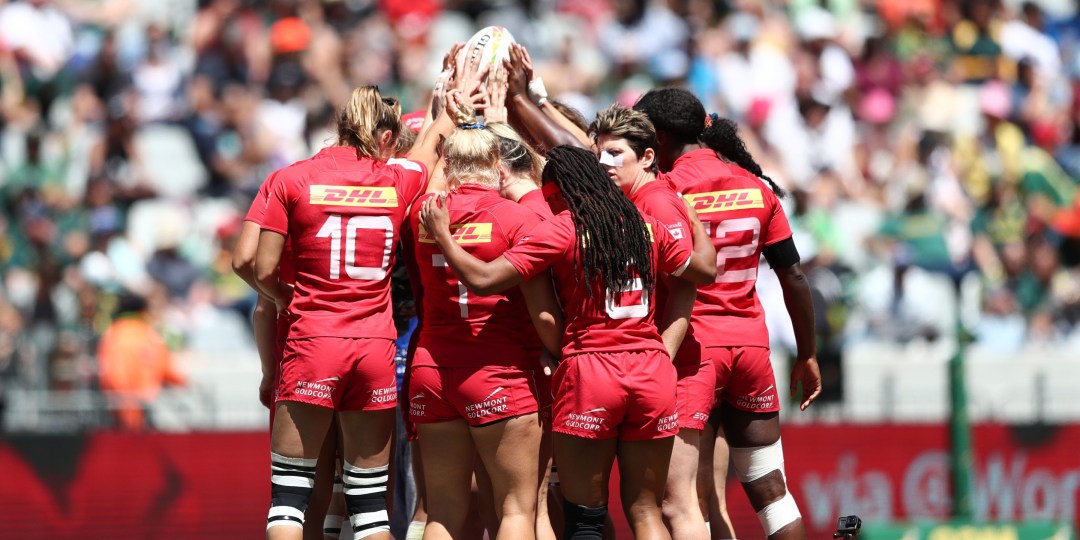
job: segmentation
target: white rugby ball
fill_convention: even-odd
[[[510,58],[510,47],[515,41],[512,35],[506,28],[499,26],[488,26],[475,33],[468,41],[460,52],[458,60],[458,67],[461,68],[473,62],[487,63],[491,65],[489,72],[489,77],[502,69],[502,62]]]

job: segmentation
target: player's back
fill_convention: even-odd
[[[384,163],[369,159],[357,159],[354,148],[330,146],[311,159],[298,162],[284,170],[268,208],[263,228],[287,234],[293,253],[296,276],[296,290],[289,310],[294,320],[290,337],[338,336],[395,339],[389,284],[399,232],[408,205],[424,187],[426,172],[420,164],[402,159]]]
[[[531,275],[533,267],[550,263],[560,301],[567,319],[562,354],[619,351],[664,350],[655,322],[655,293],[647,295],[641,279],[636,279],[622,291],[602,290],[598,284],[585,282],[580,260],[575,261],[576,237],[573,219],[569,211],[564,211],[534,228],[524,240],[506,258],[525,275]],[[653,272],[675,272],[690,259],[690,251],[676,241],[656,219],[643,215],[646,223],[653,236],[651,245]]]
[[[410,213],[410,225],[419,232],[414,247],[423,290],[424,323],[419,344],[431,352],[433,360],[442,366],[486,364],[494,360],[511,364],[526,362],[523,352],[525,345],[536,341],[535,332],[521,292],[516,287],[502,293],[485,296],[474,295],[459,281],[435,242],[419,222],[420,199]],[[495,260],[542,219],[530,210],[503,198],[494,190],[465,183],[447,196],[452,237],[466,252],[484,261]]]
[[[764,321],[764,314],[756,293],[756,284],[759,261],[763,248],[791,236],[790,228],[778,198],[764,181],[739,167],[723,162],[711,151],[698,150],[681,158],[666,176],[696,211],[717,252],[717,277],[715,283],[699,287],[692,320],[692,332],[703,344],[727,346],[768,346],[768,336]]]

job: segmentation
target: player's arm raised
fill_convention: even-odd
[[[467,116],[473,116],[475,108],[485,108],[489,97],[484,81],[491,64],[482,63],[478,65],[468,67],[464,73],[457,71],[441,75],[435,87],[431,114],[436,115],[430,123],[425,123],[407,158],[424,164],[428,171],[434,171],[439,160],[438,147],[443,139]]]
[[[472,256],[459,246],[453,238],[449,228],[449,218],[446,206],[446,194],[441,194],[425,201],[420,216],[423,225],[434,238],[445,258],[447,263],[462,282],[473,292],[482,296],[499,293],[523,282],[523,277],[510,263],[505,257],[501,256],[491,262],[485,262]]]
[[[505,61],[503,67],[507,72],[506,106],[512,126],[520,132],[527,133],[532,140],[545,151],[560,145],[567,145],[589,149],[589,147],[547,115],[532,101],[528,94],[529,77],[525,65],[525,56],[523,47],[514,43],[511,47],[509,61]]]

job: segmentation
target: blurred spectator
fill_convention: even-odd
[[[689,69],[689,59],[687,51],[688,30],[684,21],[677,16],[663,3],[646,0],[614,0],[614,17],[604,25],[600,33],[601,47],[620,76],[627,77],[642,69],[659,82],[674,82],[685,77]]]
[[[402,100],[404,110],[422,109],[446,48],[487,24],[505,24],[530,50],[536,71],[544,76],[550,97],[591,115],[615,99],[630,102],[653,84],[690,84],[712,110],[740,121],[747,146],[765,172],[791,191],[788,215],[808,242],[806,264],[819,314],[823,371],[852,339],[948,339],[954,330],[953,281],[960,278],[973,314],[964,318],[976,340],[1005,350],[1031,343],[1080,344],[1080,13],[1044,10],[1035,2],[905,0],[873,2],[674,2],[666,0],[487,1],[183,0],[172,2],[0,0],[0,387],[88,389],[98,377],[96,355],[121,290],[149,306],[158,338],[178,354],[215,341],[231,347],[223,328],[241,327],[254,297],[228,270],[236,222],[269,172],[312,154],[328,141],[327,129],[353,86],[375,83]]]
[[[73,34],[71,25],[65,15],[50,0],[27,0],[20,2],[12,2],[0,8],[0,47],[12,51],[18,61],[28,92],[37,97],[46,114],[60,91],[58,76],[73,52]]]
[[[98,350],[101,388],[110,392],[119,427],[128,430],[140,430],[146,427],[146,408],[157,396],[163,386],[185,384],[185,378],[181,373],[164,341],[147,319],[146,302],[137,296],[122,295],[118,311],[118,317],[103,334]]]

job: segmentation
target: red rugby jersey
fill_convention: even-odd
[[[587,352],[665,350],[654,321],[654,298],[644,297],[639,281],[627,291],[611,293],[594,290],[590,298],[580,267],[575,269],[575,229],[570,211],[565,211],[533,228],[526,237],[503,255],[526,280],[551,266],[554,277],[556,290],[565,315],[566,329],[563,339],[563,356]],[[686,245],[675,240],[661,223],[646,215],[645,220],[653,232],[653,270],[666,274],[679,273],[689,262],[692,252]]]
[[[661,177],[642,186],[630,194],[629,198],[637,208],[647,215],[651,216],[663,224],[675,239],[685,243],[689,249],[693,251],[693,241],[689,215],[685,205],[671,183]]]
[[[348,147],[328,147],[312,158],[296,163],[278,172],[279,180],[272,186],[262,228],[286,235],[293,251],[296,271],[296,290],[289,310],[292,318],[290,339],[322,336],[396,339],[390,290],[390,277],[401,226],[408,206],[426,187],[427,171],[421,163],[398,159],[384,163],[369,159],[357,159],[355,149]]]
[[[527,207],[544,219],[548,219],[554,216],[549,205],[544,197],[543,190],[537,189],[524,194],[518,201],[518,204]]]
[[[278,172],[274,172],[263,182],[244,219],[262,227],[272,187],[279,177]],[[293,267],[293,259],[290,246],[287,241],[283,248],[279,264],[279,278],[283,283],[293,284],[295,280],[295,271]]]
[[[673,238],[682,243],[692,252],[694,247],[689,215],[686,206],[670,182],[664,179],[658,179],[651,182],[646,183],[630,194],[629,198],[640,211],[656,219],[670,232]],[[662,280],[658,280],[656,305],[660,308],[661,313],[667,297],[667,288]]]
[[[525,346],[538,340],[522,294],[517,286],[500,294],[479,296],[472,293],[458,280],[432,236],[423,227],[418,218],[424,197],[410,210],[409,222],[412,229],[418,231],[414,245],[423,292],[423,308],[424,318],[418,345],[430,354],[415,356],[414,366],[432,365],[440,367],[477,367],[491,365],[527,367],[535,365],[535,355],[525,356]],[[484,261],[490,261],[499,257],[542,219],[533,212],[501,197],[496,190],[467,184],[459,187],[448,195],[447,202],[452,234],[458,244],[468,253]]]
[[[721,160],[712,150],[702,149],[685,154],[677,160],[672,171],[664,175],[696,210],[717,251],[717,278],[714,284],[699,287],[687,340],[695,339],[704,346],[769,346],[769,338],[762,307],[756,293],[756,279],[762,248],[793,236],[781,203],[767,183],[751,173]]]

